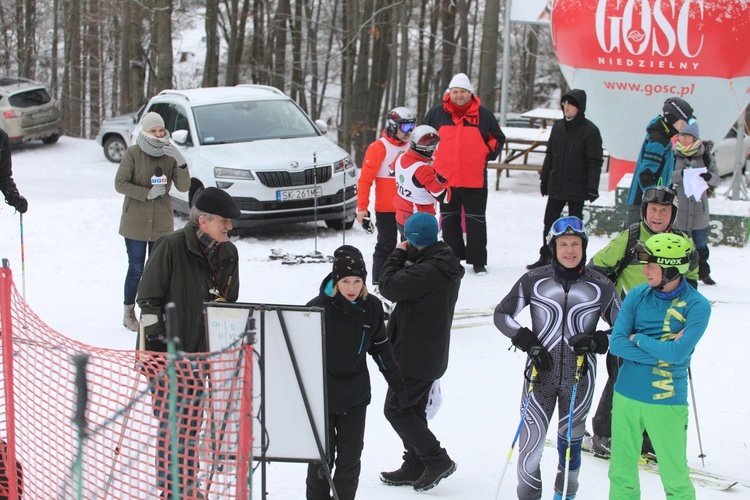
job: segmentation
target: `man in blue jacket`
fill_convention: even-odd
[[[644,244],[639,242],[634,251],[638,259],[646,264],[642,273],[648,278],[648,283],[632,289],[625,298],[611,335],[610,352],[624,359],[615,385],[613,398],[611,463],[609,468],[610,500],[640,499],[638,469],[643,431],[647,430],[659,461],[659,473],[667,497],[682,500],[695,499],[695,492],[687,469],[688,375],[692,353],[707,328],[711,310],[709,301],[686,282],[684,275],[688,268],[692,245],[686,238],[675,234],[662,233],[651,236]]]
[[[662,110],[663,114],[658,116],[649,122],[646,129],[647,133],[636,163],[632,181],[628,196],[629,209],[625,225],[626,230],[631,224],[640,221],[640,209],[643,192],[648,188],[656,186],[664,186],[671,187],[671,179],[674,168],[675,158],[672,147],[671,138],[676,135],[689,123],[694,123],[693,109],[686,101],[678,97],[670,97],[665,102]]]

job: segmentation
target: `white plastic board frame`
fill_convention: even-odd
[[[256,319],[256,342],[253,347],[262,357],[253,361],[253,413],[265,423],[266,438],[262,439],[262,428],[258,419],[253,419],[253,455],[256,460],[295,461],[309,462],[321,458],[303,400],[301,386],[305,389],[311,413],[324,453],[328,454],[325,371],[324,329],[323,309],[285,305],[205,303],[209,350],[214,351],[224,349],[240,338],[246,330],[249,316]],[[288,348],[282,329],[279,314],[283,317],[292,351]],[[292,353],[299,369],[300,384],[297,379],[292,361]],[[263,455],[261,447],[264,441],[268,447]],[[215,386],[213,390],[223,390]]]

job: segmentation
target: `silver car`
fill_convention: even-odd
[[[105,157],[111,162],[116,163],[120,162],[125,151],[132,143],[132,134],[135,127],[139,122],[146,105],[144,103],[137,112],[119,115],[103,121],[96,137],[97,143],[102,146]]]
[[[46,144],[54,144],[62,134],[62,119],[58,101],[51,97],[44,85],[38,82],[18,77],[0,77],[0,127],[8,134],[11,146],[33,140],[41,140]]]

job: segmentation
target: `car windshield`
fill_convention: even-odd
[[[262,139],[279,139],[317,136],[318,132],[314,125],[293,101],[279,100],[249,101],[214,104],[194,107],[194,116],[201,144],[205,145],[246,142]]]

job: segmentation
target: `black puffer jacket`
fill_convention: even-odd
[[[382,304],[378,298],[370,294],[351,303],[339,293],[331,298],[332,280],[330,273],[321,283],[319,295],[307,303],[307,305],[325,308],[325,339],[328,403],[328,412],[343,413],[356,406],[369,403],[371,399],[370,379],[365,356],[368,352],[373,358],[391,388],[395,390],[403,389],[404,384],[401,372],[393,356],[393,350],[386,333]]]
[[[555,122],[552,128],[541,175],[542,190],[546,189],[549,196],[554,199],[569,201],[584,201],[589,198],[589,192],[598,192],[598,188],[603,160],[602,139],[598,128],[589,120],[585,118],[586,96],[584,90],[574,89],[563,96],[562,102],[569,96],[579,103],[577,116],[572,120],[562,119]]]
[[[407,252],[397,248],[387,260],[381,270],[379,286],[383,296],[397,303],[388,323],[388,333],[394,348],[395,357],[405,377],[427,380],[435,380],[441,377],[447,369],[449,353],[451,325],[464,269],[447,244],[439,241],[421,250],[414,256],[412,262],[407,262]]]

